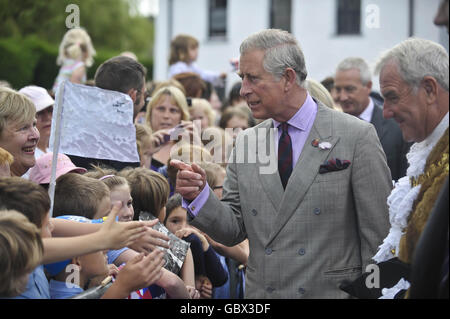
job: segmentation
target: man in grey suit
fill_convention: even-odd
[[[268,120],[239,134],[227,167],[227,176],[223,186],[224,197],[220,202],[206,183],[205,172],[196,164],[173,160],[170,164],[178,168],[176,189],[184,198],[184,205],[192,218],[191,224],[206,232],[214,239],[230,247],[249,238],[250,254],[246,271],[245,298],[346,298],[350,296],[338,288],[342,283],[353,280],[363,273],[388,230],[388,219],[386,199],[392,187],[391,178],[385,156],[373,126],[341,112],[334,111],[313,100],[303,85],[307,74],[303,54],[295,38],[285,31],[271,29],[262,31],[250,36],[242,43],[239,74],[242,79],[241,95],[245,98],[255,118]]]
[[[407,165],[406,155],[411,144],[404,141],[402,137],[401,129],[394,119],[387,119],[383,118],[382,104],[370,97],[372,87],[371,74],[369,67],[363,59],[355,57],[345,58],[338,66],[335,75],[335,86],[337,102],[345,113],[350,114],[374,125],[386,156],[388,165],[391,171],[392,179],[396,181],[406,175]]]

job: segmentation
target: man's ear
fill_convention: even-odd
[[[370,93],[372,89],[373,83],[374,82],[370,81],[366,84],[366,86],[369,91],[369,93]]]
[[[425,76],[422,80],[420,85],[426,95],[425,97],[427,102],[430,103],[434,103],[437,98],[437,92],[438,88],[437,86],[438,84],[435,78],[430,76]]]
[[[291,89],[296,82],[297,76],[297,75],[294,69],[290,68],[286,68],[284,75],[283,75],[286,80],[285,89],[285,91],[287,91]]]
[[[137,90],[133,88],[130,88],[132,89],[128,90],[127,94],[130,96],[134,104],[136,102],[137,94]]]

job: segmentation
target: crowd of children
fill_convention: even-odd
[[[136,165],[110,165],[104,161],[79,161],[79,157],[58,153],[53,204],[48,193],[52,170],[53,153],[49,147],[55,94],[64,80],[87,85],[86,69],[93,65],[95,50],[86,29],[70,29],[62,39],[57,64],[61,66],[53,87],[47,89],[33,85],[17,90],[0,86],[0,246],[2,259],[0,263],[0,298],[75,298],[91,291],[92,287],[103,287],[102,294],[87,294],[88,298],[243,298],[243,279],[249,251],[246,241],[235,247],[223,246],[189,224],[186,211],[181,204],[182,198],[175,192],[174,181],[177,172],[168,164],[172,158],[199,162],[206,171],[212,191],[221,199],[227,159],[233,145],[233,129],[244,129],[255,123],[244,106],[230,105],[230,111],[236,111],[246,123],[233,126],[233,117],[220,127],[222,101],[218,101],[214,86],[222,86],[227,74],[201,70],[196,64],[199,45],[197,40],[187,35],[177,36],[172,42],[169,66],[170,79],[166,82],[147,84],[140,79],[144,69],[135,57],[123,56],[106,61],[97,71],[91,84],[128,94],[133,99],[136,134],[136,147],[141,161]],[[182,264],[177,272],[167,266],[167,254],[175,245],[168,235],[173,233],[189,247],[181,258]],[[170,233],[166,234],[154,229],[158,223],[165,226]],[[107,77],[119,76],[120,87]],[[151,214],[151,220],[142,219],[143,214]]]
[[[172,159],[199,163],[206,173],[208,184],[217,197],[221,199],[227,164],[236,137],[239,132],[257,124],[249,108],[239,95],[240,83],[234,85],[227,98],[219,99],[215,87],[222,88],[228,74],[203,70],[196,64],[199,50],[199,41],[189,35],[178,35],[172,41],[169,61],[169,76],[166,82],[146,82],[146,70],[129,51],[106,61],[96,70],[94,79],[87,81],[87,68],[91,67],[96,53],[89,34],[82,28],[68,30],[61,41],[57,63],[61,67],[52,88],[47,89],[31,84],[17,91],[0,86],[0,239],[5,242],[3,255],[12,257],[2,261],[0,272],[9,279],[0,285],[0,298],[72,298],[92,287],[101,286],[105,279],[108,283],[102,294],[91,296],[106,298],[244,298],[245,267],[249,254],[249,245],[247,240],[233,247],[225,246],[190,225],[182,201],[175,188],[176,170],[169,164]],[[128,94],[133,102],[133,113],[136,132],[136,148],[141,163],[124,163],[119,161],[95,159],[60,153],[57,157],[54,199],[51,205],[48,192],[52,170],[53,153],[49,146],[55,95],[60,84],[65,80]],[[183,263],[176,271],[169,267],[168,252],[174,245],[167,235],[152,228],[158,223],[165,225],[170,233],[183,240],[189,247],[179,260]],[[20,218],[10,211],[22,213],[32,223],[19,225]],[[155,220],[143,221],[142,214],[149,214]],[[18,224],[8,230],[3,229],[10,224]],[[23,256],[17,256],[17,249],[23,251]],[[330,98],[325,91],[323,99]]]

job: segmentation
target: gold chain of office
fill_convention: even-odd
[[[441,158],[438,162],[437,164],[431,164],[426,170],[426,171],[417,177],[410,177],[410,181],[411,187],[415,187],[422,184],[428,179],[436,177],[443,169],[448,175],[449,171],[449,153],[447,152],[442,154]],[[396,250],[397,249],[393,248],[392,247],[391,252],[395,256]]]
[[[433,177],[434,175],[435,177],[437,173],[442,171],[442,167],[446,171],[444,172],[449,173],[449,153],[443,153],[440,160],[437,164],[431,164],[426,171],[417,177],[410,177],[410,179],[411,187],[415,187],[421,184],[426,180]]]

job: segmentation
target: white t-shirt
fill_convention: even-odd
[[[188,64],[182,61],[180,61],[173,64],[169,66],[169,78],[173,77],[173,76],[181,73],[192,72],[198,74],[204,81],[211,82],[215,86],[223,86],[223,81],[220,77],[220,73],[216,72],[203,70],[198,67],[196,63],[192,63]]]

